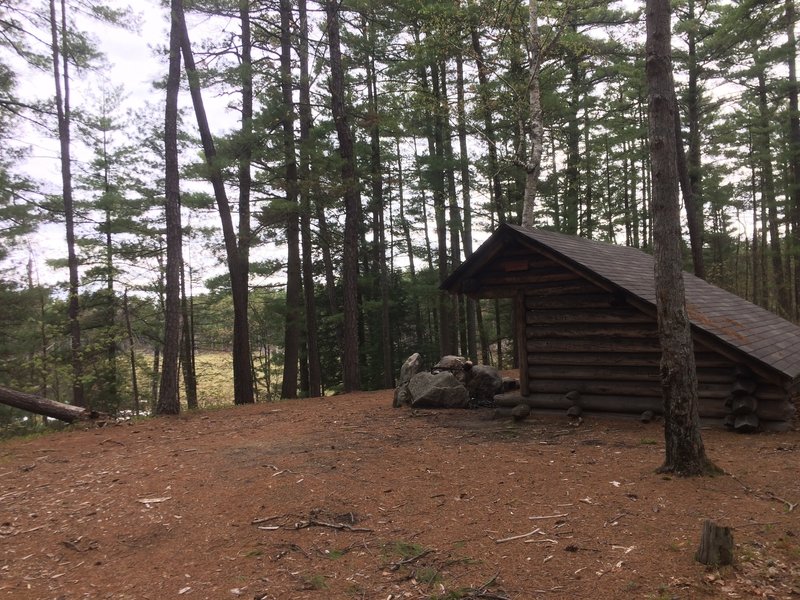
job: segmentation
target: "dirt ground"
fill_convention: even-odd
[[[576,427],[560,416],[534,416],[521,423],[490,419],[491,411],[392,409],[390,391],[240,407],[55,434],[0,444],[0,598],[27,599],[353,599],[708,598],[800,598],[800,508],[790,510],[800,499],[800,433],[742,436],[719,430],[703,431],[708,453],[728,475],[696,479],[670,478],[654,473],[664,456],[661,425],[589,417]],[[709,570],[693,560],[705,519],[733,527],[737,565]]]

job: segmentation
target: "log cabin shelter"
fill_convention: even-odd
[[[509,406],[524,403],[536,409],[594,413],[598,412],[640,416],[663,413],[659,368],[660,348],[656,315],[653,257],[637,249],[548,231],[504,224],[442,283],[441,289],[474,298],[513,298],[514,320],[520,370],[520,390],[495,397],[496,405]],[[684,273],[688,314],[690,318],[699,385],[699,411],[702,422],[710,421],[742,431],[790,429],[795,418],[800,380],[800,328],[779,316],[690,274]]]

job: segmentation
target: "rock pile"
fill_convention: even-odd
[[[432,408],[465,408],[472,402],[491,403],[496,395],[504,390],[504,381],[496,368],[486,365],[474,365],[464,357],[448,355],[444,357],[429,371],[423,371],[420,355],[416,353],[408,358],[401,367],[399,382],[394,394],[393,407],[407,406]]]

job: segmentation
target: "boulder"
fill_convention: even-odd
[[[421,357],[419,353],[415,353],[408,357],[401,367],[399,380],[394,392],[393,406],[396,408],[405,405],[411,404],[411,396],[408,388],[408,384],[413,376],[420,372],[422,365]]]
[[[465,373],[468,362],[464,357],[452,355],[446,355],[432,368],[432,372],[443,371],[451,372],[460,383],[465,384],[466,377],[466,373]]]
[[[527,404],[519,404],[511,410],[511,416],[514,421],[520,421],[526,419],[530,415],[531,411],[531,407]]]
[[[470,397],[476,400],[489,402],[493,401],[494,396],[503,392],[503,380],[496,368],[491,366],[478,364],[473,366],[466,374],[466,385]]]
[[[450,371],[443,371],[438,373],[420,372],[413,376],[407,385],[410,396],[410,403],[412,407],[441,408],[463,408],[467,406],[469,401],[469,395],[466,389]]]

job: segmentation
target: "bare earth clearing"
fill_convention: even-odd
[[[703,432],[710,455],[730,476],[686,480],[655,475],[663,455],[662,426],[590,417],[574,428],[563,417],[534,415],[522,424],[489,420],[490,411],[415,411],[391,408],[390,391],[226,409],[0,443],[0,598],[26,599],[297,598],[387,599],[416,598],[800,598],[800,508],[790,511],[790,503],[800,502],[800,433],[744,436],[716,430]],[[708,570],[692,560],[705,518],[734,527],[737,566]]]

